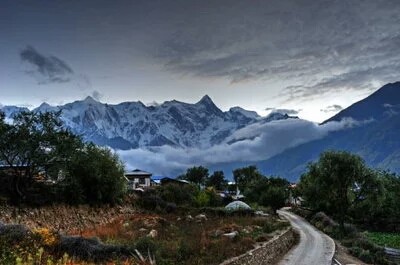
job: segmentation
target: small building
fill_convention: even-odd
[[[191,183],[185,180],[177,179],[166,177],[165,177],[160,180],[161,185],[173,184],[184,185],[188,185]]]
[[[131,189],[143,188],[147,188],[151,186],[151,179],[152,173],[147,172],[139,169],[135,169],[135,170],[128,172],[125,173],[125,176],[128,181],[128,187]]]

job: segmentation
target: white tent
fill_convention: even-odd
[[[241,201],[234,201],[225,206],[225,209],[230,210],[234,210],[245,209],[247,210],[252,208],[247,204]]]

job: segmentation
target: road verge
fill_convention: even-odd
[[[241,255],[227,260],[221,263],[220,265],[244,265],[242,264],[251,265],[267,265],[274,264],[277,259],[286,253],[297,243],[298,236],[292,228],[288,228],[290,229],[285,230],[280,234],[268,241],[260,244],[253,249]]]

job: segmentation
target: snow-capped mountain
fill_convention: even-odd
[[[234,107],[225,112],[221,111],[206,94],[198,103],[190,104],[174,100],[165,102],[157,106],[147,106],[140,102],[125,102],[115,105],[101,103],[90,97],[60,106],[54,106],[44,103],[34,110],[42,112],[49,111],[62,111],[61,117],[64,122],[73,132],[83,136],[85,140],[94,142],[101,145],[106,145],[116,149],[126,149],[167,145],[179,147],[187,147],[206,148],[223,142],[236,131],[251,124],[269,122],[274,120],[289,119],[288,115],[275,113],[265,117],[261,117],[255,112],[245,110],[239,107]],[[9,119],[20,110],[27,110],[14,107],[2,107]]]

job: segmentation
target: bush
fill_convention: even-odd
[[[178,246],[177,253],[177,259],[180,261],[188,260],[193,254],[194,252],[193,250],[186,242],[180,241]]]
[[[363,261],[367,263],[371,263],[385,265],[390,263],[385,259],[385,254],[383,249],[367,239],[363,234],[359,233],[354,225],[350,224],[344,224],[344,232],[345,238],[343,238],[343,232],[338,224],[323,212],[319,212],[311,217],[311,223],[324,232],[333,237],[341,240],[342,244],[348,248],[351,254],[357,257]]]
[[[371,263],[385,265],[390,263],[386,260],[384,250],[380,247],[371,242],[367,239],[359,234],[359,237],[355,238],[349,238],[342,241],[343,245],[349,248],[350,253],[363,261],[367,263]]]
[[[363,250],[359,247],[356,246],[354,247],[349,248],[350,254],[352,254],[354,256],[359,257],[361,253]]]
[[[334,227],[338,225],[335,221],[334,221],[328,216],[324,213],[323,212],[319,212],[315,214],[311,220],[312,223],[317,222],[321,222],[324,228],[325,227],[330,226]]]
[[[139,252],[143,254],[146,253],[146,254],[149,252],[153,254],[156,253],[156,252],[158,248],[156,243],[152,238],[148,237],[142,237],[135,242],[134,246]]]
[[[189,206],[194,204],[195,197],[198,193],[198,189],[194,186],[190,185],[182,185],[171,183],[169,184],[158,187],[157,191],[157,195],[162,199],[167,202],[175,203],[177,205],[185,205]]]
[[[61,236],[59,242],[55,248],[58,253],[66,253],[70,256],[85,260],[102,261],[108,260],[112,258],[118,257],[118,258],[131,256],[132,250],[130,250],[125,247],[120,246],[108,245],[103,243],[97,238],[86,238],[75,236]]]
[[[201,207],[209,206],[210,202],[210,199],[208,195],[205,191],[200,191],[195,198],[195,202],[196,206]]]
[[[288,227],[289,225],[289,223],[287,222],[275,222],[267,221],[263,224],[262,228],[263,232],[268,233],[274,232],[274,231],[278,230],[282,230]]]
[[[157,195],[144,195],[138,199],[137,202],[138,206],[146,210],[152,211],[156,211],[158,209],[164,209],[167,203]]]
[[[367,263],[372,263],[374,262],[374,258],[372,254],[371,254],[369,250],[362,250],[358,257],[363,261]]]
[[[226,211],[225,208],[220,208],[208,207],[204,207],[199,209],[199,213],[203,213],[207,215],[207,216],[211,216],[222,217],[226,216],[230,213]]]
[[[11,244],[13,243],[17,243],[25,239],[30,232],[25,226],[21,225],[7,225],[0,223],[0,237]]]
[[[177,207],[175,203],[165,202],[163,199],[156,195],[151,193],[143,193],[142,195],[137,201],[138,206],[142,208],[143,209],[150,211],[155,211],[163,213],[171,213],[176,211]]]

